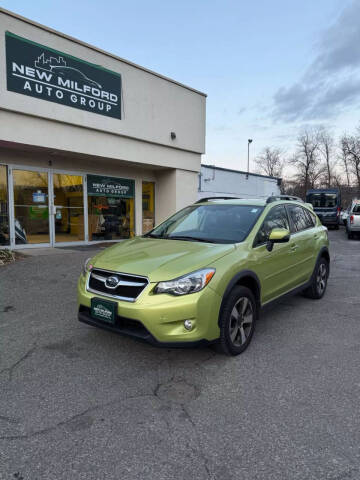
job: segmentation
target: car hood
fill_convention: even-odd
[[[137,237],[136,238],[124,241],[106,249],[94,257],[93,264],[95,267],[125,273],[147,276],[151,282],[155,282],[173,279],[201,268],[211,266],[211,263],[225,255],[235,250],[234,244],[219,244],[203,243],[192,241],[172,240]]]

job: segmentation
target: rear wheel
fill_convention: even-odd
[[[322,298],[326,290],[329,273],[329,263],[323,256],[317,263],[313,277],[312,282],[309,288],[304,291],[305,296],[314,299],[318,299]]]
[[[353,233],[349,231],[347,232],[348,238],[349,239],[353,239]]]
[[[339,225],[336,225],[335,228],[335,230],[339,230]]]
[[[243,352],[249,345],[253,335],[258,314],[258,308],[253,294],[250,289],[242,286],[236,286],[231,292],[226,301],[220,317],[220,338],[216,349],[228,355],[237,355]]]

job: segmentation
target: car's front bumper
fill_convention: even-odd
[[[203,339],[199,340],[173,341],[166,342],[157,340],[140,322],[136,322],[132,320],[117,316],[114,325],[110,325],[92,318],[90,314],[90,309],[87,307],[79,306],[78,320],[84,323],[126,336],[129,336],[156,346],[163,347],[175,347],[179,348],[188,347],[206,346],[216,342],[216,340],[211,340]]]
[[[209,285],[198,293],[181,296],[173,296],[166,294],[153,294],[154,284],[149,284],[135,302],[129,302],[113,299],[117,304],[117,314],[114,326],[110,325],[91,317],[90,313],[91,303],[91,298],[97,297],[109,301],[110,297],[106,297],[86,291],[85,277],[81,275],[78,282],[78,302],[79,308],[78,319],[83,322],[122,334],[127,335],[158,345],[169,345],[178,346],[204,344],[214,342],[219,336],[218,316],[222,299]],[[191,331],[186,330],[184,326],[184,320],[191,320],[193,327]]]

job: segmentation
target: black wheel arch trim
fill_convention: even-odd
[[[220,318],[226,301],[228,296],[234,287],[239,283],[241,279],[250,277],[255,283],[257,287],[257,291],[253,292],[255,297],[258,309],[260,308],[261,300],[260,302],[261,296],[261,284],[259,279],[255,272],[248,270],[242,270],[233,277],[228,284],[223,296],[219,312],[218,324],[219,324]]]

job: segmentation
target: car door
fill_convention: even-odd
[[[253,246],[252,258],[254,262],[253,268],[260,280],[261,286],[262,303],[265,303],[279,296],[292,288],[294,284],[292,276],[294,257],[290,252],[289,242],[285,243],[274,244],[273,250],[269,252],[266,247],[270,232],[274,228],[285,228],[290,230],[290,225],[287,212],[284,205],[278,205],[273,207],[267,215],[255,238]]]
[[[315,225],[316,224],[311,213],[300,205],[292,204],[288,204],[286,207],[289,215],[291,232],[291,236],[289,244],[290,249],[290,253],[292,257],[292,263],[294,267],[293,272],[293,278],[296,287],[308,281],[313,271],[316,259],[316,254],[315,241],[317,233]]]

